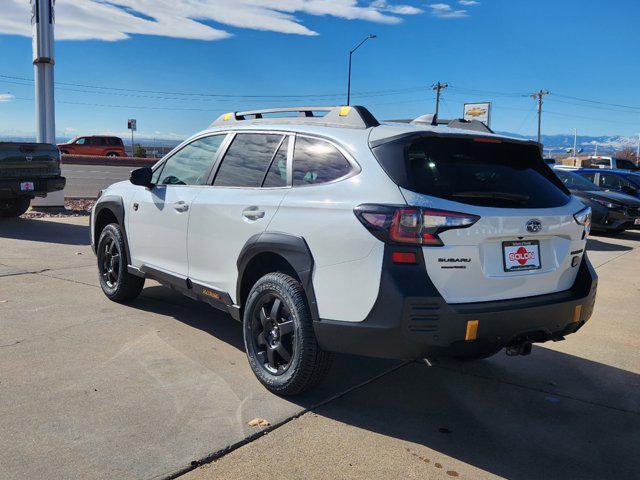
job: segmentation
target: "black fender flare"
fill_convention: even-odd
[[[314,321],[319,321],[318,309],[312,281],[314,262],[313,256],[306,241],[303,237],[283,233],[271,232],[265,232],[254,235],[247,240],[240,253],[237,262],[238,274],[236,292],[236,301],[240,302],[242,281],[247,267],[254,257],[262,253],[274,253],[284,258],[293,268],[299,278],[308,300],[311,316]]]
[[[123,233],[125,244],[126,257],[128,264],[130,261],[130,253],[127,234],[125,224],[125,212],[124,203],[122,197],[114,195],[107,195],[100,198],[95,206],[93,218],[97,221],[101,212],[106,209],[111,211],[111,212],[116,218],[117,222]],[[98,239],[95,230],[93,236],[95,244],[93,247],[95,253],[97,246]],[[91,225],[92,232],[96,225]]]

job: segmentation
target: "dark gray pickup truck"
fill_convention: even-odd
[[[31,201],[35,196],[44,197],[48,193],[64,189],[66,181],[61,175],[60,164],[60,154],[56,145],[41,143],[26,143],[0,142],[0,217],[14,217],[22,215],[29,207]]]

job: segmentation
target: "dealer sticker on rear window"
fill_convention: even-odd
[[[539,240],[531,241],[508,241],[502,243],[503,251],[504,269],[506,272],[515,271],[532,270],[541,269]]]

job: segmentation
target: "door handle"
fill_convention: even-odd
[[[179,201],[173,204],[174,209],[178,212],[186,212],[189,208],[188,204],[187,204],[183,201]]]
[[[246,218],[250,220],[257,220],[262,218],[265,216],[265,212],[263,210],[259,210],[259,207],[255,206],[251,206],[243,210],[242,215]]]

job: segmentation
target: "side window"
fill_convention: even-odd
[[[618,176],[611,174],[604,173],[600,173],[600,186],[605,189],[616,190],[620,190],[622,186],[622,180]]]
[[[630,170],[632,170],[636,168],[635,164],[631,161],[626,159],[617,159],[618,168]]]
[[[280,187],[287,186],[287,154],[289,142],[289,137],[286,137],[282,143],[273,159],[270,167],[263,183],[263,187]]]
[[[86,145],[87,143],[87,138],[85,137],[78,139],[75,143],[78,145]]]
[[[346,175],[352,170],[352,166],[336,147],[322,140],[305,137],[297,137],[295,143],[293,165],[293,186],[317,184],[329,182]]]
[[[585,173],[581,173],[581,175],[590,181],[594,183],[595,183],[595,173],[593,172],[589,172]]]
[[[157,184],[166,185],[202,185],[205,183],[207,174],[215,159],[217,151],[226,135],[214,135],[198,139],[187,145],[166,160],[158,177]]]
[[[283,135],[239,133],[235,137],[224,157],[215,178],[214,186],[251,187],[260,187],[268,167],[281,140]]]

